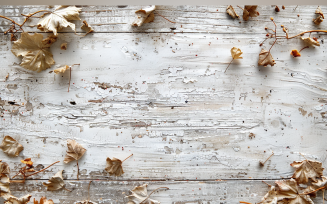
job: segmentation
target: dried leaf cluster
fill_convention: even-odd
[[[263,204],[315,204],[310,198],[316,197],[317,192],[321,190],[324,191],[327,186],[327,177],[323,176],[323,172],[322,163],[317,161],[304,159],[306,160],[300,161],[295,161],[290,165],[295,168],[295,172],[290,180],[281,180],[275,181],[276,186],[272,186],[268,184],[270,189],[266,195],[262,199],[260,203]],[[306,188],[299,187],[299,185],[303,186],[305,184]]]
[[[257,10],[257,5],[245,5],[244,8],[243,8],[239,6],[238,7],[243,10],[243,19],[244,21],[248,21],[250,17],[256,17],[260,15],[260,14]],[[229,5],[226,10],[226,11],[231,17],[235,19],[235,18],[239,18],[239,16],[236,12],[234,8],[230,5]]]

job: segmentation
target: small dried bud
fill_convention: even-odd
[[[284,4],[282,7],[283,11],[285,8]]]
[[[281,11],[280,10],[278,6],[276,4],[275,11],[277,12]]]
[[[298,14],[297,16],[299,17],[301,15]]]
[[[266,37],[269,37],[269,34],[266,34]]]
[[[318,39],[315,37],[313,37],[313,41],[314,40],[318,42]]]
[[[272,21],[275,19],[272,17],[269,19]]]
[[[268,30],[267,26],[266,28],[265,26],[265,30]]]
[[[281,25],[282,29],[284,26],[285,25]]]

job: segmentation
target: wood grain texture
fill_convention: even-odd
[[[287,26],[294,35],[306,29],[326,28],[326,20],[318,27],[312,23],[316,6],[300,6],[293,13],[294,6],[289,6],[277,14],[272,6],[259,6],[260,16],[247,22],[231,19],[225,12],[226,6],[158,6],[157,12],[178,23],[172,24],[157,15],[155,22],[134,29],[129,25],[135,17],[134,12],[141,6],[129,6],[121,8],[109,6],[83,6],[82,19],[86,19],[95,29],[96,33],[90,34],[85,38],[75,35],[68,29],[59,34],[58,41],[50,47],[57,65],[38,74],[19,67],[20,60],[10,52],[12,44],[8,35],[0,35],[0,122],[0,141],[7,134],[18,140],[25,148],[18,158],[10,158],[0,150],[0,159],[10,164],[13,176],[21,166],[20,159],[32,157],[38,171],[56,161],[62,161],[34,177],[23,186],[15,184],[12,189],[14,195],[22,195],[30,191],[38,198],[45,194],[59,203],[72,203],[77,200],[86,199],[88,180],[99,179],[91,186],[91,195],[100,203],[124,203],[123,198],[135,185],[148,182],[151,190],[163,185],[173,189],[152,195],[163,203],[236,203],[240,200],[258,203],[267,190],[261,179],[271,180],[291,177],[294,169],[288,164],[301,159],[300,152],[308,158],[324,162],[325,169],[327,154],[324,139],[326,128],[327,97],[326,72],[326,47],[324,34],[311,34],[319,39],[322,46],[303,50],[301,58],[292,58],[289,53],[293,49],[300,49],[305,46],[299,38],[279,40],[271,51],[277,64],[273,67],[257,67],[258,55],[261,49],[259,45],[265,37],[265,26],[273,28],[269,18],[273,16],[278,24]],[[76,181],[76,163],[63,164],[63,159],[67,150],[66,139],[74,139],[88,150],[79,162],[81,182]],[[41,184],[62,168],[66,180],[76,193],[63,192],[45,193]],[[123,159],[133,153],[134,155],[123,164],[124,174],[120,177],[109,176],[104,170],[106,157]],[[44,6],[1,6],[0,15],[16,18],[22,13],[29,13],[48,8]],[[82,65],[73,67],[70,93],[67,92],[69,73],[57,75],[48,72],[58,67],[78,63]],[[231,59],[230,50],[234,46],[242,49],[244,59],[235,60],[224,75],[226,68]],[[0,28],[2,32],[8,29],[9,22],[0,19]],[[268,158],[272,151],[276,154],[262,168],[258,163]],[[68,50],[59,50],[62,42],[68,42]],[[269,49],[272,39],[264,44],[263,48]],[[36,27],[28,27],[28,31],[37,31]],[[218,179],[228,180],[223,182],[215,181]],[[248,137],[252,132],[256,137]]]

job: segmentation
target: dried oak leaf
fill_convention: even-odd
[[[278,198],[278,193],[273,185],[272,187],[271,185],[271,188],[269,192],[263,197],[261,202],[259,203],[262,204],[277,204]]]
[[[3,140],[1,145],[0,146],[0,150],[1,148],[4,152],[5,153],[10,156],[16,156],[16,158],[19,154],[24,148],[21,144],[19,144],[16,140],[9,136],[5,136]]]
[[[17,198],[11,195],[5,196],[4,199],[7,200],[3,203],[5,204],[25,204],[29,202],[31,197],[32,197],[32,196],[28,194],[29,195],[26,195],[20,198]]]
[[[320,7],[318,6],[315,12],[315,14],[319,14],[324,20],[324,15]]]
[[[278,200],[286,200],[288,204],[314,204],[309,195],[300,194],[298,188],[297,182],[293,179],[289,179],[291,180],[284,180],[276,181],[275,183],[278,185],[279,189],[278,196]]]
[[[301,37],[302,40],[307,44],[313,46],[320,46],[319,42],[318,41],[313,39],[309,37],[307,38],[303,38]]]
[[[5,175],[9,175],[10,174],[10,170],[9,165],[5,162],[1,162],[0,160],[0,176]]]
[[[36,33],[33,35],[27,34],[29,33],[23,32],[19,40],[15,42],[11,50],[13,54],[17,57],[21,56],[23,57],[22,61],[20,65],[26,69],[35,71],[40,72],[52,66],[55,62],[52,54],[49,49],[52,43],[55,42],[55,38],[47,38],[44,40],[42,40],[44,35]]]
[[[318,7],[315,12],[317,14],[318,14],[317,18],[312,20],[314,21],[313,22],[317,25],[318,25],[323,21],[324,17],[324,15],[320,7],[318,5]]]
[[[131,203],[138,204],[160,204],[160,202],[152,199],[148,198],[147,189],[147,184],[143,184],[143,185],[135,187],[132,191],[131,189],[132,194],[128,196],[125,197],[129,199],[129,200],[128,204],[133,204]]]
[[[54,204],[53,200],[49,199],[48,201],[46,198],[47,197],[42,197],[38,203],[37,199],[36,201],[34,197],[34,204]]]
[[[75,160],[79,160],[84,154],[86,151],[86,149],[82,147],[83,146],[79,144],[74,140],[69,140],[71,139],[67,140],[67,144],[68,150],[64,160],[64,163],[68,163]]]
[[[65,184],[63,180],[62,174],[63,170],[62,170],[58,172],[57,172],[54,176],[50,178],[48,182],[44,182],[43,185],[47,186],[47,190],[49,191],[53,191],[60,190],[60,189],[65,187]]]
[[[259,66],[263,66],[266,67],[268,65],[274,66],[275,63],[276,65],[275,61],[272,56],[271,53],[270,53],[267,51],[263,49],[262,49],[259,55],[259,59],[258,64]]]
[[[226,11],[231,17],[235,19],[235,18],[239,18],[239,14],[238,16],[234,9],[231,5],[229,5],[226,10]]]
[[[257,9],[257,5],[246,5],[245,7],[244,5],[243,14],[243,20],[247,21],[249,18],[250,17],[256,17],[260,15],[258,11],[255,9]]]
[[[106,160],[106,166],[105,170],[111,175],[120,176],[124,173],[122,166],[122,161],[116,158],[113,158],[112,160],[108,157]]]
[[[83,26],[82,24],[81,29],[85,31],[86,32],[85,36],[86,35],[94,31],[92,27],[84,20],[83,22]]]
[[[291,51],[291,55],[294,57],[300,57],[301,56],[300,52],[296,49]]]
[[[311,185],[306,188],[303,192],[304,193],[309,193],[310,196],[316,197],[317,192],[316,190],[320,188],[325,187],[326,189],[327,185],[327,177],[323,176],[322,175],[321,179],[317,179],[317,181],[316,182],[312,182]],[[310,193],[311,192],[313,193]]]
[[[67,50],[67,43],[62,43],[60,47],[62,51],[63,50]]]
[[[59,34],[56,32],[64,27],[70,27],[76,32],[74,23],[68,22],[68,20],[80,20],[79,16],[79,12],[83,9],[82,8],[78,8],[74,6],[70,6],[66,7],[62,6],[60,6],[55,9],[55,11],[48,15],[43,18],[38,22],[37,27],[39,29],[46,32],[51,31],[56,35]]]
[[[297,168],[296,169],[292,177],[293,178],[295,178],[298,183],[304,183],[304,184],[308,182],[310,177],[314,182],[318,181],[315,179],[322,176],[324,168],[322,168],[322,163],[317,161],[309,160],[304,160],[302,161],[295,161],[290,165],[295,168]]]
[[[146,23],[148,23],[153,22],[154,18],[154,14],[153,12],[156,8],[155,4],[150,6],[146,7],[143,9],[138,10],[134,13],[136,14],[136,18],[132,24],[134,26],[138,26],[138,27]]]
[[[68,68],[69,70],[69,66],[67,65],[63,66],[65,67],[58,68],[54,70],[54,71],[55,74],[64,73]]]
[[[241,49],[234,47],[231,49],[231,54],[233,59],[242,59],[244,58],[239,56],[242,54],[244,53],[241,51]]]

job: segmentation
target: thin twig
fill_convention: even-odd
[[[70,69],[70,75],[69,80],[68,93],[69,91],[71,79],[71,66],[69,67]]]
[[[68,190],[66,191],[72,192],[72,191],[64,187],[62,188],[66,190]]]
[[[90,187],[92,180],[89,182],[88,189],[88,200],[87,201],[91,200],[90,199]]]
[[[313,193],[322,189],[325,189],[326,187],[327,186],[322,186],[324,187],[321,187],[315,190],[310,192],[298,194],[301,195],[307,195]]]
[[[298,52],[300,52],[305,49],[310,47],[308,46],[304,47]]]
[[[264,183],[270,187],[272,186],[264,181],[261,181]]]
[[[141,202],[139,203],[141,204],[150,197],[150,195],[159,189],[163,188],[170,189],[167,187],[160,187],[154,190]]]
[[[238,5],[236,6],[238,7],[244,11],[244,9]]]
[[[248,204],[253,204],[248,202],[243,201],[239,201],[239,203]]]
[[[275,32],[274,30],[275,34],[275,40],[269,50],[267,56],[261,61],[263,62],[269,55],[272,48],[275,44],[277,40],[277,36],[276,38],[277,34],[277,26],[272,17],[271,20],[274,24],[275,26]]]
[[[77,180],[79,180],[79,169],[78,160],[76,160],[77,164]]]
[[[327,33],[327,30],[310,30],[312,31],[307,31],[303,32],[291,37],[288,37],[288,35],[286,32],[286,39],[290,39],[296,37],[300,35],[302,35],[306,33],[318,32],[322,32]]]
[[[161,15],[156,11],[153,12],[157,14],[166,20],[172,23],[177,23],[175,22],[174,22]]]
[[[27,177],[34,175],[43,171],[47,169],[53,165],[61,161],[56,161],[58,162],[55,162],[47,167],[39,171],[29,175],[24,176]]]
[[[226,73],[227,70],[230,65],[234,59],[234,57],[230,62],[226,69],[225,69],[224,73]]]
[[[131,155],[126,158],[121,162],[124,162],[125,161],[133,155],[132,153]]]

